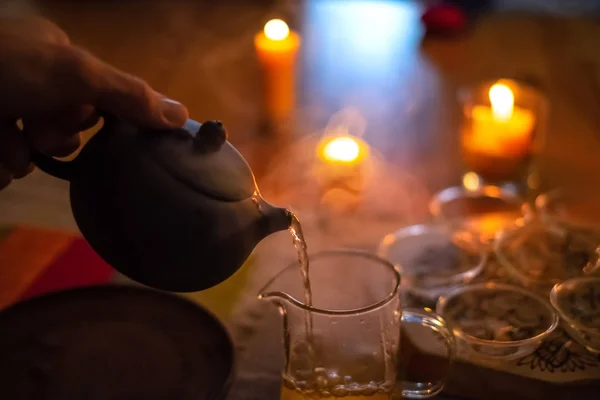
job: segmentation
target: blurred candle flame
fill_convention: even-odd
[[[467,172],[463,177],[463,187],[469,191],[473,191],[478,190],[481,186],[481,182],[479,177],[476,173],[472,172]]]
[[[506,121],[510,119],[513,113],[514,103],[514,95],[510,88],[504,84],[500,83],[496,83],[489,89],[489,96],[492,108],[494,118],[499,121]]]
[[[272,19],[265,24],[264,29],[264,33],[267,38],[276,41],[280,41],[286,39],[289,35],[289,28],[287,24],[283,20],[279,19]]]
[[[334,162],[338,161],[347,163],[351,163],[357,160],[360,153],[360,145],[354,138],[347,136],[340,137],[337,137],[332,139],[326,143],[323,149],[323,155],[324,159]]]

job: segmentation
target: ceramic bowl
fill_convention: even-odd
[[[549,303],[541,297],[520,287],[495,282],[479,283],[456,289],[438,300],[436,311],[450,324],[462,350],[466,350],[470,355],[477,358],[509,360],[518,359],[535,351],[543,341],[558,325],[558,316]]]
[[[579,277],[565,281],[554,286],[550,293],[550,300],[552,305],[558,312],[563,321],[563,325],[571,337],[589,350],[594,353],[600,353],[600,277]]]
[[[539,195],[535,200],[535,209],[540,218],[549,223],[559,223],[571,225],[582,228],[597,230],[600,226],[600,211],[597,205],[600,201],[600,189],[594,186],[590,186],[574,185],[576,186],[556,189]]]
[[[444,225],[436,224],[421,224],[405,227],[387,235],[383,238],[379,246],[378,255],[387,259],[399,269],[402,277],[402,286],[409,292],[421,298],[435,302],[440,295],[459,285],[463,285],[468,283],[482,272],[486,264],[487,254],[481,247],[476,237],[468,231],[455,231]]]
[[[0,312],[0,373],[2,377],[1,395],[6,399],[45,398],[50,399],[150,399],[211,400],[227,398],[234,376],[235,355],[233,343],[226,328],[209,311],[179,296],[144,288],[124,285],[103,285],[83,287],[50,293],[14,305]]]
[[[574,230],[567,226],[546,223],[540,220],[533,220],[526,224],[505,229],[499,233],[494,244],[494,250],[498,260],[511,276],[522,285],[536,291],[543,292],[545,297],[555,284],[571,278],[593,273],[598,269],[598,244],[593,237],[579,230]]]
[[[493,186],[485,186],[472,190],[458,186],[444,189],[432,197],[429,206],[430,212],[438,221],[452,226],[456,229],[462,229],[477,233],[482,243],[488,244],[493,241],[497,232],[523,218],[527,209],[525,203],[514,191]]]

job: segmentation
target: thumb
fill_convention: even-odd
[[[76,79],[82,84],[87,95],[86,103],[90,104],[101,110],[106,111],[141,125],[159,129],[163,129],[183,126],[188,118],[188,110],[181,103],[167,98],[155,91],[143,80],[123,72],[88,53],[80,49],[74,48],[73,53]]]

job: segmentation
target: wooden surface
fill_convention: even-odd
[[[296,139],[324,128],[332,114],[346,108],[366,122],[365,140],[400,170],[411,172],[430,193],[459,182],[463,170],[458,152],[457,129],[459,111],[454,96],[458,87],[487,78],[513,76],[533,78],[545,88],[552,106],[545,149],[539,160],[544,189],[575,180],[592,183],[600,177],[600,24],[592,18],[508,14],[498,13],[480,18],[466,35],[450,39],[425,38],[419,19],[420,7],[410,2],[324,1],[172,1],[45,1],[33,2],[0,2],[2,13],[39,12],[60,24],[75,42],[130,73],[139,75],[161,92],[186,104],[195,120],[220,119],[227,125],[231,138],[261,177],[269,172],[268,157]],[[300,103],[291,123],[274,129],[275,136],[266,135],[261,105],[260,75],[252,44],[252,36],[272,16],[284,16],[303,36],[298,85]],[[27,223],[77,230],[68,206],[68,185],[37,172],[0,193],[0,223]],[[282,141],[282,135],[291,135],[292,140]]]

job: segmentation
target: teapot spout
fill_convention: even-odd
[[[266,221],[266,231],[267,235],[281,231],[289,229],[292,223],[293,214],[288,210],[284,208],[280,207],[273,206],[263,201],[261,201],[260,209]]]

